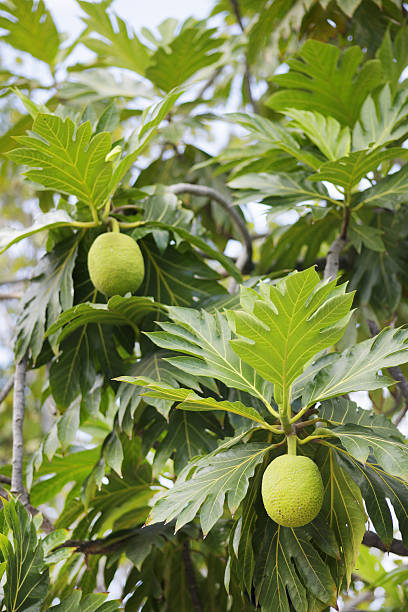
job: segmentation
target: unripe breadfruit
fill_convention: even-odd
[[[317,466],[308,456],[282,455],[273,460],[264,471],[262,482],[262,498],[267,513],[278,524],[289,527],[299,527],[311,522],[318,514],[322,506],[324,489],[321,476]]]
[[[133,293],[138,289],[144,279],[144,263],[142,254],[138,245],[130,236],[117,232],[112,232],[99,235],[92,244],[88,254],[88,269],[91,280],[97,290],[109,297],[113,295],[124,295],[129,292]]]

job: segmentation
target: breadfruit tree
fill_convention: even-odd
[[[116,14],[111,2],[76,2],[84,24],[77,38],[66,38],[43,0],[0,1],[3,68],[1,137],[2,227],[0,231],[1,367],[0,567],[2,608],[8,612],[88,610],[314,612],[372,606],[396,612],[408,607],[407,571],[402,560],[408,556],[408,446],[406,441],[408,397],[408,88],[405,78],[408,61],[407,6],[394,0],[305,1],[214,0],[205,19],[164,20],[155,31],[135,29]]]

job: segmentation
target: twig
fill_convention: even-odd
[[[18,299],[22,298],[23,294],[24,293],[19,292],[15,292],[13,293],[0,293],[0,300],[7,300]]]
[[[190,541],[186,540],[183,545],[183,559],[187,584],[191,598],[193,606],[194,612],[204,612],[200,602],[198,588],[195,574],[193,564],[191,559],[189,542]]]
[[[372,547],[377,549],[383,552],[389,553],[393,553],[400,556],[408,557],[408,549],[404,545],[402,541],[400,540],[393,539],[390,546],[386,547],[379,536],[375,532],[371,531],[366,531],[363,538],[362,544],[368,547]]]
[[[370,591],[365,590],[365,591],[359,594],[354,598],[350,601],[346,602],[342,609],[342,612],[359,612],[358,606],[363,603],[373,601],[374,599],[374,594]]]
[[[332,279],[337,277],[339,266],[340,254],[346,244],[347,236],[347,230],[350,219],[350,208],[345,206],[343,222],[340,234],[332,243],[327,254],[324,272],[324,279],[327,280]]]
[[[248,99],[255,113],[258,113],[258,106],[252,94],[251,83],[251,74],[249,65],[247,57],[245,55],[245,71],[244,75],[245,83],[245,87]],[[239,26],[242,32],[246,31],[245,30],[242,20],[240,11],[239,6],[238,0],[230,0],[231,5]]]
[[[205,82],[200,90],[197,95],[197,99],[201,99],[204,94],[209,87],[213,84],[222,71],[222,67],[218,67],[214,72],[212,76]]]
[[[14,376],[12,376],[3,388],[1,392],[0,393],[0,404],[4,401],[10,392],[14,385]]]
[[[11,479],[8,477],[0,474],[0,483],[11,485]]]
[[[226,197],[214,189],[206,186],[184,183],[180,183],[169,186],[169,190],[176,195],[179,194],[186,193],[203,197],[207,197],[215,201],[227,212],[238,231],[241,237],[246,253],[244,258],[237,262],[237,266],[241,271],[244,266],[252,261],[252,242],[251,237],[247,228],[245,222],[234,207],[232,202]]]
[[[395,425],[399,425],[406,414],[408,410],[408,381],[399,366],[392,366],[388,368],[388,371],[394,380],[397,380],[398,386],[405,401],[405,404],[396,418],[394,422]],[[367,322],[371,336],[376,336],[380,331],[378,327],[374,321],[368,320]]]
[[[29,498],[23,482],[23,452],[24,448],[23,435],[23,427],[25,407],[25,386],[27,363],[27,356],[24,357],[16,366],[14,381],[13,410],[13,420],[12,425],[13,439],[12,462],[11,493],[19,498],[25,507],[29,504]]]

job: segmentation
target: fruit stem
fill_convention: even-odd
[[[120,233],[120,229],[119,224],[117,220],[111,217],[110,216],[109,221],[111,225],[112,232]]]
[[[288,436],[287,437],[287,445],[288,455],[296,456],[297,444],[297,436],[292,434]]]
[[[121,222],[120,220],[119,225],[120,227],[125,228],[133,228],[145,225],[146,223],[146,221],[128,222]]]

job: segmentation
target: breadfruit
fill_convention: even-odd
[[[140,286],[144,277],[144,263],[142,254],[138,245],[130,236],[117,232],[112,232],[99,235],[92,244],[88,254],[88,269],[91,280],[96,289],[108,297],[115,295],[124,295],[129,292],[134,293]]]
[[[318,514],[322,506],[324,489],[321,476],[317,466],[308,456],[282,455],[273,460],[264,471],[262,482],[262,498],[267,513],[278,524],[289,527],[299,527],[311,522]]]

